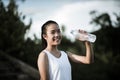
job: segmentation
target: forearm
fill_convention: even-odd
[[[91,43],[86,41],[85,43],[86,49],[86,63],[91,64],[89,63],[93,62],[94,59],[92,58],[94,58],[93,55],[94,57],[93,52],[92,44]]]
[[[86,64],[90,64],[91,63],[93,58],[93,54],[92,47],[90,42],[85,42],[86,50],[86,56],[77,55],[73,53],[69,52],[68,53],[69,58],[73,61],[76,62],[78,62]]]

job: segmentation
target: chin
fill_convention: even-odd
[[[55,43],[52,45],[58,45],[62,42],[57,42],[59,43]]]

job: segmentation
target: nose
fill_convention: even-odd
[[[56,32],[55,35],[56,36],[60,36],[60,33]]]

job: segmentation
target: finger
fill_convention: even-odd
[[[79,30],[80,33],[84,33],[84,31],[80,29]]]

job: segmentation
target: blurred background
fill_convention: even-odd
[[[39,80],[40,76],[39,75],[37,64],[37,59],[39,54],[42,49],[41,42],[41,28],[42,24],[46,22],[48,20],[55,20],[60,26],[62,32],[63,38],[61,43],[59,46],[59,50],[70,51],[76,53],[76,54],[80,53],[82,53],[78,55],[84,55],[85,49],[84,43],[76,40],[74,38],[70,33],[71,30],[76,29],[82,29],[87,31],[90,33],[94,34],[98,37],[97,38],[96,42],[91,45],[93,45],[95,61],[91,64],[90,65],[80,64],[74,63],[70,61],[71,62],[72,70],[72,80],[113,80],[117,78],[119,80],[120,78],[120,44],[120,0],[33,0],[0,0],[0,80]]]

